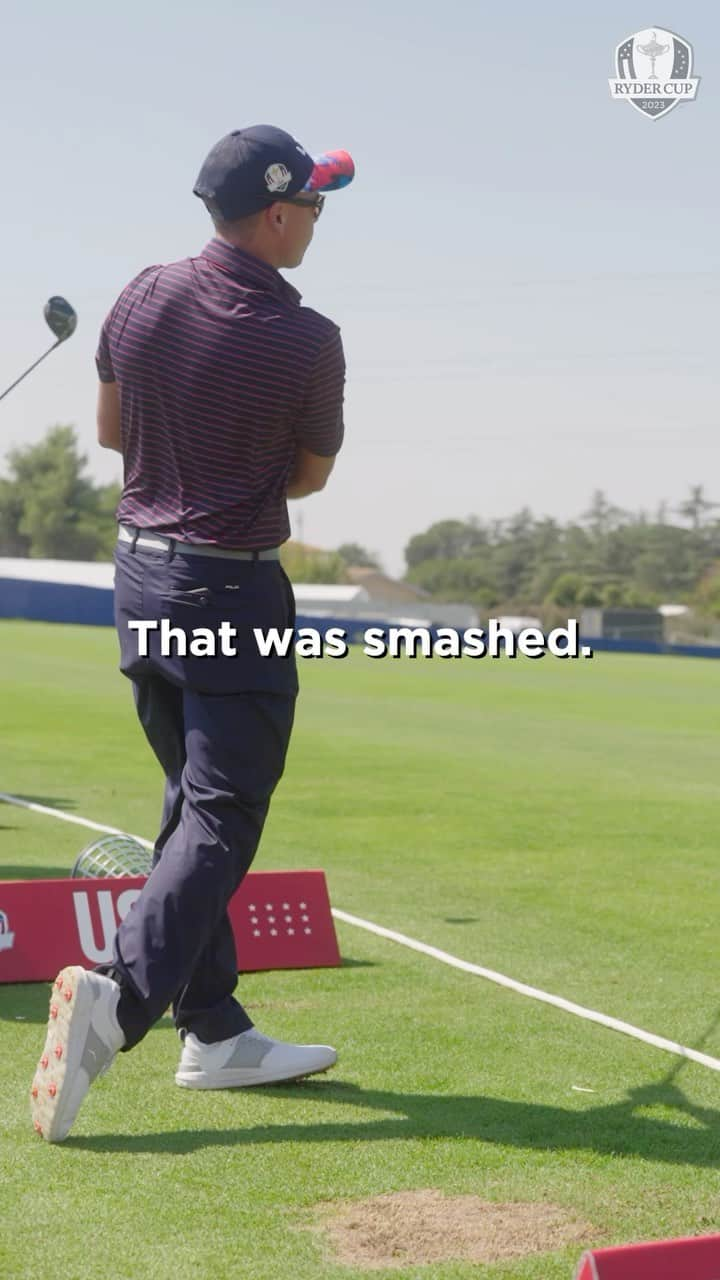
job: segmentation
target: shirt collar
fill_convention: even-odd
[[[235,277],[243,284],[261,288],[282,298],[287,301],[299,303],[302,295],[270,264],[216,236],[203,249],[200,255]]]

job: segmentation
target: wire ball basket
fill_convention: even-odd
[[[152,852],[131,836],[121,835],[109,835],[88,845],[78,856],[72,869],[71,876],[77,878],[131,877],[145,875],[149,875],[152,863]]]

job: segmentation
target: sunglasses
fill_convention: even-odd
[[[280,198],[280,202],[288,203],[298,206],[313,209],[314,220],[317,221],[322,211],[325,201],[325,196],[319,193],[310,199],[304,199],[295,197],[287,198]]]

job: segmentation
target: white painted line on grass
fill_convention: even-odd
[[[0,792],[0,801],[20,807],[31,811],[49,816],[102,833],[117,835],[132,835],[130,833],[80,817],[59,809],[28,801],[16,796]],[[154,847],[152,843],[139,836],[133,835],[132,838],[151,851]]]
[[[518,981],[495,971],[469,962],[437,948],[336,908],[331,908],[333,918],[410,949],[459,970],[485,979],[527,997],[552,1006],[585,1020],[593,1022],[641,1041],[654,1047],[692,1061],[715,1071],[720,1071],[720,1060],[681,1044],[638,1028],[633,1025]],[[107,834],[128,835],[129,833],[79,817],[58,809],[23,800],[0,791],[0,801],[18,806]],[[151,850],[154,846],[142,837],[132,836],[146,848]]]
[[[483,978],[533,999],[553,1006],[586,1020],[594,1022],[642,1041],[655,1047],[696,1062],[716,1071],[720,1071],[720,1060],[665,1038],[635,1027],[630,1024],[520,982],[497,972],[463,960],[439,949],[340,910],[332,909],[335,918],[430,957],[450,966]]]

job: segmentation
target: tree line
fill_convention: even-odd
[[[651,607],[663,603],[687,603],[712,616],[720,616],[720,520],[714,515],[720,505],[707,499],[702,486],[693,486],[687,498],[672,509],[663,503],[655,513],[629,512],[612,505],[604,493],[596,490],[588,509],[575,520],[563,523],[549,517],[536,517],[527,507],[505,520],[482,521],[476,518],[441,521],[411,538],[406,548],[407,578],[439,599],[474,603],[481,611],[499,608],[521,612],[536,611],[543,606],[610,606]]]
[[[459,601],[475,605],[481,611],[539,612],[543,607],[608,605],[651,606],[666,602],[690,603],[703,615],[720,617],[720,507],[697,484],[675,508],[663,502],[655,512],[628,512],[613,505],[603,492],[596,491],[586,511],[566,524],[550,517],[536,517],[527,507],[506,519],[484,521],[475,516],[436,522],[410,539],[406,547],[407,579],[439,601]],[[38,443],[10,451],[6,460],[7,475],[0,479],[0,556],[90,560],[110,559],[116,537],[115,512],[121,491],[118,484],[96,485],[87,474],[87,457],[80,452],[74,427],[57,424]],[[295,580],[344,582],[350,566],[379,567],[378,558],[358,543],[345,543],[332,552],[309,551],[291,542],[284,547],[283,560]]]
[[[120,496],[120,485],[95,485],[86,474],[86,457],[80,453],[74,427],[58,425],[49,430],[38,444],[10,450],[6,459],[8,475],[0,480],[0,555],[10,557],[52,558],[74,560],[106,560],[111,558],[117,535],[114,515]]]

